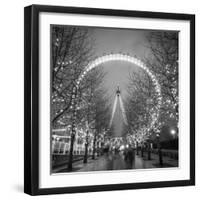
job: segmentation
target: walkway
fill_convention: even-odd
[[[90,158],[89,158],[87,163],[83,163],[83,160],[78,161],[74,163],[73,164],[73,172],[81,172],[96,171],[115,170],[136,169],[158,168],[171,167],[177,167],[178,165],[178,161],[174,159],[172,159],[168,157],[163,157],[163,166],[159,166],[158,155],[156,154],[151,154],[151,160],[149,160],[148,161],[146,153],[142,159],[141,155],[135,155],[135,158],[134,158],[132,163],[125,161],[124,157],[122,153],[116,153],[118,154],[113,153],[109,153],[109,154],[98,157],[94,160]],[[58,168],[53,171],[54,173],[59,172],[67,172],[67,166],[65,165],[59,168]]]

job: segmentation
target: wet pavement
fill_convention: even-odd
[[[110,153],[110,154],[102,156],[98,158],[92,162],[91,161],[86,165],[82,167],[77,171],[94,171],[111,170],[115,170],[130,169],[132,168],[130,163],[125,161],[122,154],[117,153],[119,154],[114,154]]]
[[[87,163],[83,163],[83,160],[73,163],[73,172],[82,172],[95,171],[116,170],[137,169],[157,168],[166,167],[176,167],[178,166],[178,162],[177,160],[173,160],[166,157],[163,157],[164,165],[160,166],[158,162],[158,156],[152,153],[151,160],[147,160],[147,156],[142,157],[139,155],[134,155],[133,158],[132,162],[125,159],[124,155],[120,152],[118,153],[109,153],[99,157],[93,160],[94,159],[89,158]],[[65,167],[61,167],[54,171],[54,173],[58,172],[67,172],[67,168]]]

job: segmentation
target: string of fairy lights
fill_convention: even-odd
[[[73,114],[72,131],[72,138],[75,134],[75,123],[77,112],[76,102],[77,96],[77,92],[80,86],[81,81],[82,81],[89,71],[90,71],[99,65],[112,61],[119,61],[128,62],[137,66],[144,70],[152,80],[152,83],[155,89],[155,93],[157,98],[157,104],[156,104],[154,109],[151,114],[151,118],[150,123],[145,126],[147,127],[143,127],[139,130],[138,130],[136,134],[130,134],[131,138],[135,140],[137,139],[140,143],[141,140],[145,140],[150,134],[150,130],[155,129],[153,130],[158,129],[157,124],[159,123],[157,123],[159,116],[160,110],[162,103],[162,99],[161,88],[159,83],[155,76],[150,70],[142,61],[135,57],[129,55],[118,53],[116,54],[110,54],[99,57],[92,61],[86,66],[84,71],[83,72],[79,77],[73,90],[72,99]],[[126,121],[125,113],[124,108],[123,110],[123,114]],[[122,104],[122,102],[119,103]],[[114,109],[113,112],[114,114]]]

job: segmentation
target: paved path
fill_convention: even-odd
[[[177,167],[178,165],[178,161],[176,160],[171,159],[167,157],[163,157],[163,166],[160,166],[158,162],[158,155],[154,154],[151,154],[151,160],[148,160],[146,154],[143,158],[139,155],[135,155],[135,156],[132,163],[125,161],[124,156],[120,153],[115,154],[113,153],[109,153],[95,159],[96,160],[88,159],[88,163],[84,164],[82,160],[77,162],[73,163],[73,171],[81,172],[92,171],[96,171],[115,170],[136,169],[158,168],[165,167]],[[65,167],[63,167],[59,169],[53,172],[67,172],[67,168]]]

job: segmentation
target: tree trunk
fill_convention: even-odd
[[[96,134],[94,134],[93,146],[93,150],[92,159],[95,159],[96,147]]]
[[[88,129],[87,131],[86,139],[85,146],[85,151],[83,163],[87,163],[88,155]]]
[[[138,148],[138,142],[136,142],[136,155],[139,155],[139,148],[138,150],[139,146]]]
[[[144,149],[142,144],[141,149],[141,157],[144,157]]]
[[[148,160],[151,160],[151,149],[150,142],[148,142]]]
[[[72,133],[71,138],[70,149],[68,163],[68,170],[71,171],[72,169],[73,155],[73,148],[75,135]]]
[[[158,138],[158,151],[159,163],[161,167],[163,164],[162,151],[161,149],[160,138]]]
[[[158,149],[159,159],[159,163],[162,167],[163,163],[162,152],[161,148]]]

